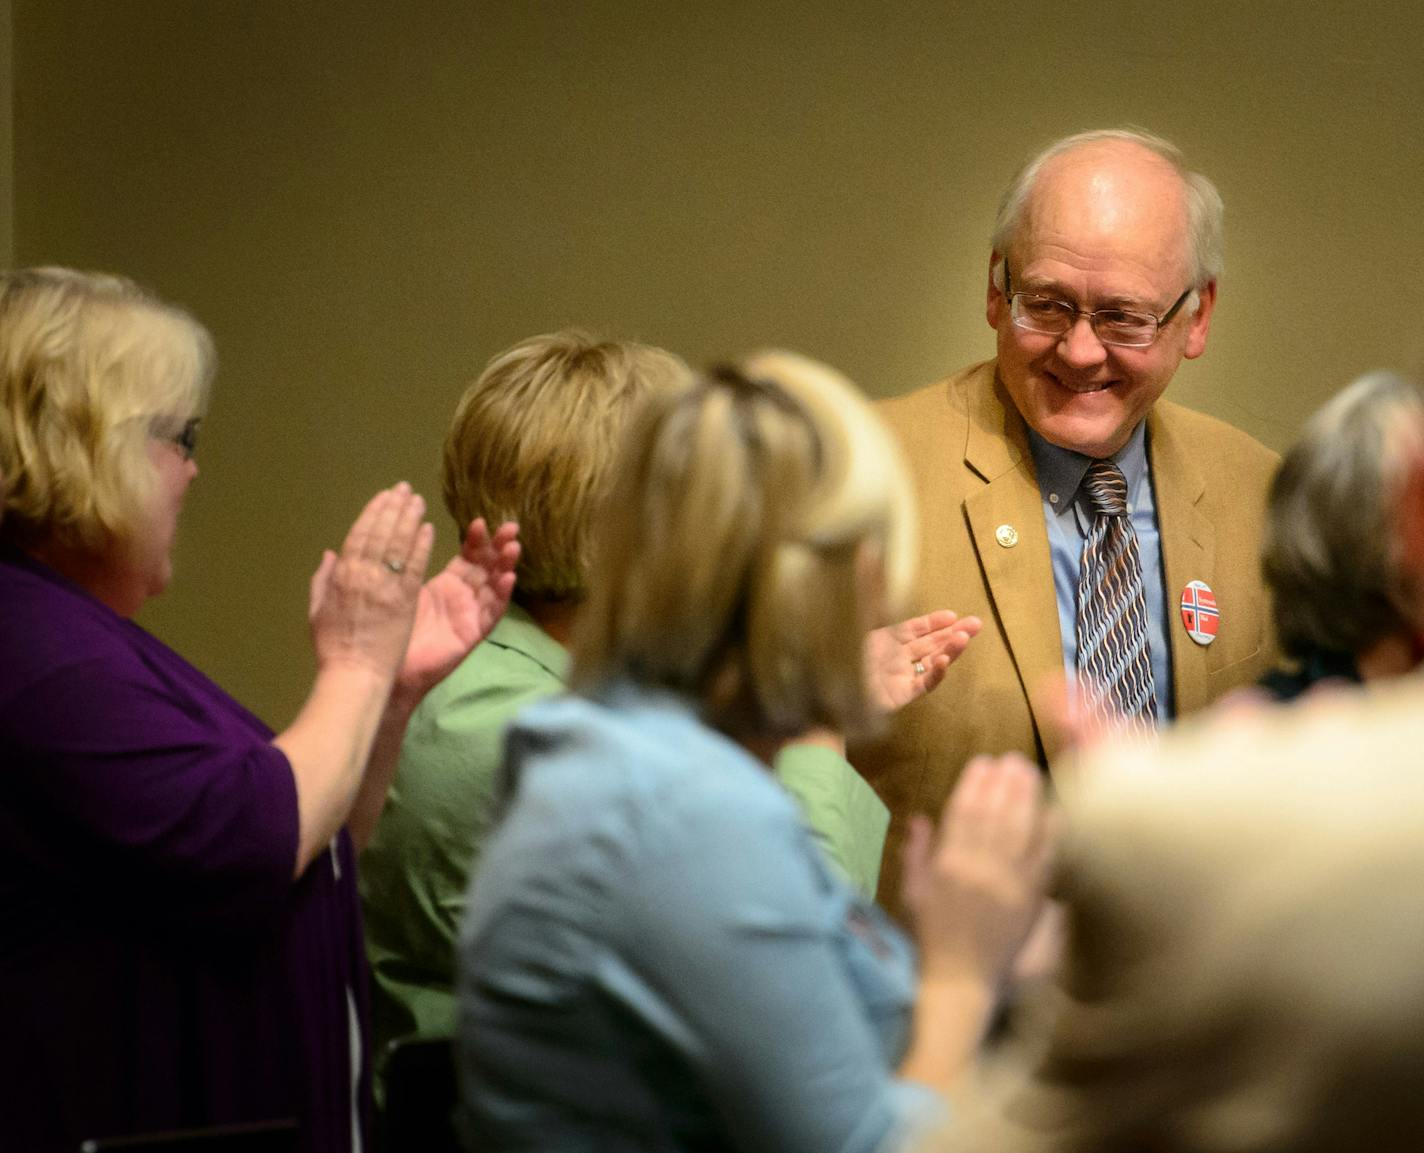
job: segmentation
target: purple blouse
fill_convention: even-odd
[[[366,981],[351,843],[345,833],[293,883],[298,837],[297,796],[291,768],[264,725],[163,644],[42,564],[0,542],[0,1141],[7,1149],[74,1151],[83,1138],[292,1117],[303,1126],[302,1148],[317,1153],[352,1150],[352,1066],[349,992],[355,998],[364,1036]]]

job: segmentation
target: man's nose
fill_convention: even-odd
[[[1106,349],[1095,333],[1088,316],[1080,314],[1071,326],[1062,336],[1059,343],[1059,354],[1065,362],[1076,367],[1090,367],[1103,362],[1107,356]]]

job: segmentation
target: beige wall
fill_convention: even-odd
[[[180,546],[178,581],[144,620],[274,724],[290,716],[310,674],[302,614],[307,574],[375,486],[406,476],[437,500],[438,445],[455,395],[484,358],[518,337],[570,323],[666,344],[696,360],[777,342],[838,364],[878,395],[902,391],[992,351],[983,309],[987,233],[999,188],[1025,154],[1057,134],[1097,125],[1138,122],[1175,139],[1221,186],[1229,208],[1228,267],[1208,355],[1181,372],[1173,393],[1282,447],[1317,402],[1371,366],[1424,364],[1424,330],[1413,293],[1424,277],[1424,7],[1413,4],[1125,3],[1099,9],[1031,0],[1006,5],[928,0],[895,4],[587,2],[402,4],[321,0],[14,0],[16,260],[117,268],[190,305],[214,330],[224,363]]]
[[[0,0],[0,266],[10,267],[13,256],[13,137],[12,101],[14,88],[12,78],[12,0]]]

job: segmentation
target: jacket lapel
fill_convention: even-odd
[[[965,498],[964,508],[983,577],[1047,756],[1054,755],[1044,738],[1052,729],[1038,713],[1036,698],[1045,679],[1063,673],[1063,658],[1047,531],[1024,423],[995,375],[993,386],[970,392],[965,464],[986,483]]]
[[[1179,602],[1183,588],[1193,579],[1212,580],[1216,547],[1215,528],[1199,509],[1207,484],[1186,443],[1176,434],[1170,404],[1158,401],[1148,415],[1148,451],[1161,543],[1174,689],[1175,715],[1180,716],[1203,707],[1209,700],[1209,652],[1188,641],[1179,617]]]

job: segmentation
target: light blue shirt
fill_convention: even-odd
[[[503,788],[508,807],[473,877],[458,945],[462,1121],[470,1147],[519,1151],[776,1150],[780,1153],[869,1153],[894,1147],[913,1130],[943,1120],[941,1101],[927,1087],[895,1079],[892,1071],[906,1045],[915,985],[911,952],[903,936],[825,863],[793,800],[762,763],[700,722],[686,701],[623,684],[593,700],[571,695],[539,702],[522,713],[510,730]]]
[[[1041,495],[1050,548],[1065,670],[1071,682],[1076,674],[1077,591],[1083,547],[1095,514],[1080,485],[1093,458],[1050,444],[1029,427],[1028,436]],[[1146,447],[1146,423],[1140,423],[1125,446],[1110,458],[1120,469],[1126,479],[1131,520],[1138,542],[1149,627],[1148,637],[1159,722],[1171,720],[1173,713],[1169,628],[1160,537]]]

